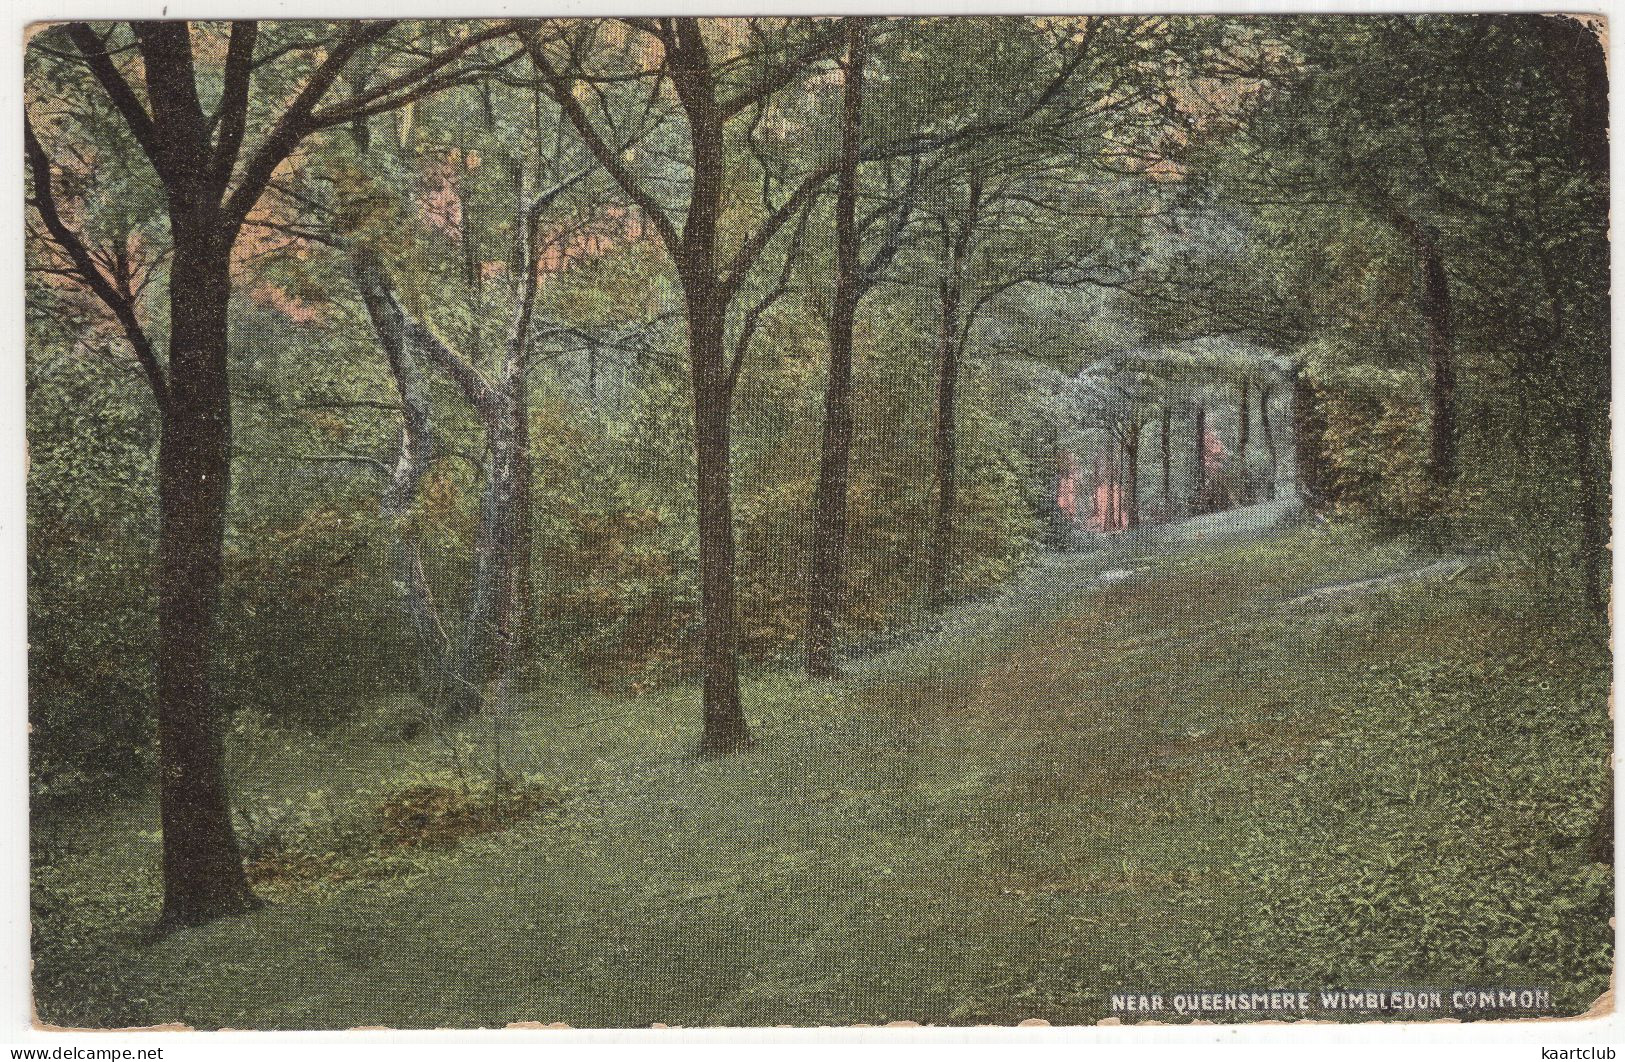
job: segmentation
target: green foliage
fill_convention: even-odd
[[[1607,567],[1608,206],[1594,40],[1568,23],[1522,17],[1243,20],[1079,17],[875,20],[859,183],[862,259],[894,243],[857,313],[842,645],[853,648],[845,685],[792,675],[803,626],[834,266],[830,197],[819,193],[742,277],[724,330],[738,385],[692,375],[679,278],[647,215],[577,140],[522,54],[479,74],[448,71],[436,94],[309,136],[244,229],[231,263],[232,473],[216,689],[240,836],[255,884],[285,905],[153,943],[140,936],[156,895],[152,719],[155,404],[117,328],[44,237],[28,240],[29,611],[37,990],[46,1019],[74,1023],[616,1022],[1097,1020],[1107,991],[1125,984],[1330,982],[1350,975],[1459,982],[1466,972],[1548,983],[1574,1012],[1607,984],[1612,875],[1590,852],[1605,783],[1607,650],[1596,610]],[[389,534],[405,530],[447,643],[460,640],[493,447],[469,387],[426,365],[435,451],[400,528],[378,518],[401,448],[400,390],[348,269],[358,248],[384,263],[406,310],[476,374],[495,379],[522,303],[523,203],[580,170],[587,175],[536,215],[544,265],[529,332],[530,648],[500,713],[404,739],[421,655],[400,604]],[[1235,439],[1239,382],[1307,380],[1323,432],[1295,441],[1281,416],[1273,442],[1325,465],[1331,524],[1228,550],[1209,539],[1255,535],[1287,502],[1124,536],[1089,557],[1036,549],[1054,515],[1056,454],[1138,439],[1142,498],[1153,472],[1150,411],[1202,405],[1214,433]],[[53,153],[63,214],[121,280],[158,350],[168,330],[165,202],[128,128],[66,46],[28,49],[29,115]],[[727,386],[740,648],[757,749],[718,761],[688,757],[700,653],[694,394]],[[630,142],[614,148],[676,218],[692,191],[688,135],[655,42],[626,22],[589,20],[550,25],[575,96]],[[718,250],[730,257],[833,148],[839,71],[830,51],[727,124]],[[950,608],[929,604],[943,305],[958,284],[957,510],[948,543]],[[1448,284],[1460,466],[1450,484],[1429,482],[1429,357],[1441,336],[1419,284],[1431,253]],[[761,19],[705,23],[726,94],[745,89],[831,23]],[[322,56],[323,23],[267,24],[247,124],[261,138]],[[1300,608],[1306,589],[1419,565],[1448,550],[1490,557],[1469,576]],[[379,86],[466,25],[406,24],[417,45],[365,48],[343,78]],[[205,105],[222,93],[222,24],[194,27]],[[1232,457],[1199,498],[1171,500],[1162,516],[1235,493],[1249,470]],[[125,64],[136,46],[123,26],[107,42]],[[426,999],[423,968],[457,970]],[[455,926],[455,940],[387,926]],[[1186,441],[1170,467],[1201,468]]]
[[[696,700],[688,690],[608,697],[561,681],[535,687],[516,720],[515,769],[568,803],[443,850],[418,844],[380,855],[376,809],[409,793],[412,808],[467,807],[439,740],[385,741],[370,725],[318,738],[248,726],[231,738],[239,803],[290,822],[294,850],[334,855],[288,875],[276,906],[161,941],[141,941],[157,844],[144,807],[36,821],[37,990],[44,1019],[92,1026],[182,1019],[200,1026],[342,1027],[368,1021],[465,1026],[540,1019],[592,1025],[920,1022],[947,1024],[1098,1021],[1124,985],[1348,987],[1353,976],[1413,987],[1498,981],[1550,986],[1561,1013],[1580,1013],[1608,986],[1612,873],[1585,851],[1606,777],[1607,657],[1596,627],[1548,602],[1520,569],[1496,567],[1300,607],[1280,604],[1312,587],[1415,567],[1431,557],[1416,544],[1352,526],[1316,527],[1238,545],[1201,540],[1132,560],[1141,574],[1116,588],[1095,589],[1098,573],[1129,558],[1055,554],[1005,595],[949,611],[945,631],[872,658],[838,685],[781,673],[755,675],[744,688],[765,739],[746,755],[706,761],[689,755],[683,724]],[[532,977],[539,956],[569,977]],[[426,982],[421,971],[438,961],[449,974]]]
[[[1263,898],[1247,943],[1256,953],[1294,957],[1319,981],[1337,983],[1355,969],[1369,979],[1408,984],[1476,972],[1492,982],[1552,985],[1569,1008],[1583,1007],[1602,990],[1612,951],[1613,876],[1591,848],[1609,779],[1606,662],[1602,647],[1556,618],[1534,625],[1522,606],[1544,607],[1514,592],[1508,605],[1492,606],[1485,623],[1516,623],[1526,640],[1506,655],[1405,654],[1398,659],[1370,663],[1357,693],[1338,704],[1339,732],[1321,741],[1297,771],[1287,799],[1274,806],[1238,857],[1248,889]]]
[[[363,793],[339,796],[326,789],[311,790],[302,800],[287,798],[275,803],[247,801],[237,809],[239,834],[250,884],[274,900],[313,890],[342,888],[346,883],[375,881],[422,872],[436,864],[422,850],[453,850],[466,839],[510,829],[544,811],[559,808],[563,798],[556,787],[535,775],[512,779],[475,778],[441,769],[389,779]]]
[[[394,601],[374,573],[379,539],[373,502],[367,498],[348,511],[334,506],[301,513],[267,513],[265,524],[236,528],[242,539],[256,543],[252,552],[229,549],[222,692],[233,710],[252,709],[293,724],[331,724],[342,717],[350,697],[395,689],[408,669],[410,647],[392,625],[378,620],[393,613]],[[373,635],[359,638],[357,632],[372,629]]]
[[[126,785],[142,777],[152,761],[151,659],[155,637],[154,603],[145,575],[150,568],[155,512],[149,484],[156,419],[139,394],[126,395],[126,377],[110,363],[88,353],[66,352],[30,358],[28,539],[29,699],[31,781],[37,799],[81,796],[104,785]]]
[[[1324,488],[1334,512],[1374,517],[1404,525],[1437,510],[1439,500],[1426,475],[1428,413],[1419,374],[1401,370],[1386,370],[1315,351],[1308,355],[1306,371],[1310,374],[1324,426],[1320,440],[1328,475]]]

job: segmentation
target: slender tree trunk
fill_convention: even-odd
[[[469,600],[459,640],[454,671],[454,685],[447,703],[446,716],[457,721],[479,714],[484,706],[486,681],[498,655],[496,643],[501,586],[499,549],[500,527],[504,519],[505,497],[498,478],[503,474],[502,459],[496,456],[497,441],[488,439],[486,459],[489,464],[481,491],[479,520],[476,526]]]
[[[1121,531],[1123,527],[1123,448],[1119,442],[1107,448],[1107,531]]]
[[[1123,523],[1125,528],[1133,528],[1139,526],[1138,483],[1139,436],[1140,425],[1132,425],[1124,441],[1122,450],[1124,471],[1122,488],[1123,496]]]
[[[506,713],[512,679],[530,655],[533,600],[532,546],[533,468],[529,419],[529,341],[539,281],[539,231],[541,212],[550,197],[544,192],[527,205],[522,170],[514,168],[516,230],[513,254],[517,282],[514,289],[515,309],[506,340],[497,385],[490,435],[496,474],[492,485],[500,496],[499,517],[495,530],[500,567],[497,577],[498,600],[495,618],[496,673],[499,713]]]
[[[1206,501],[1207,472],[1206,463],[1206,413],[1204,404],[1198,402],[1195,407],[1193,426],[1194,433],[1192,511],[1202,512]]]
[[[495,651],[490,674],[497,687],[497,712],[506,712],[512,680],[529,655],[532,596],[531,550],[532,460],[529,435],[527,383],[522,353],[507,369],[501,386],[500,407],[491,430],[493,475],[488,488],[494,511],[490,533],[495,570],[490,576],[495,594],[491,643]]]
[[[1248,475],[1247,454],[1248,444],[1250,440],[1250,381],[1244,377],[1241,382],[1238,409],[1238,439],[1236,460],[1238,471],[1239,504],[1247,504],[1253,499]]]
[[[1444,486],[1454,479],[1456,468],[1456,380],[1454,360],[1454,334],[1451,302],[1446,274],[1432,239],[1426,243],[1424,263],[1424,293],[1423,306],[1428,328],[1428,348],[1432,418],[1430,442],[1430,471],[1436,485]]]
[[[841,166],[838,172],[835,212],[835,284],[828,327],[830,357],[826,389],[819,480],[815,499],[809,569],[809,597],[805,644],[807,673],[827,677],[837,675],[835,627],[840,611],[844,575],[850,451],[853,428],[851,400],[853,339],[856,310],[862,293],[859,284],[859,234],[856,221],[857,183],[861,136],[862,83],[865,62],[864,19],[851,19],[847,24],[847,45],[841,130]]]
[[[221,237],[212,211],[192,220],[173,212],[174,252],[170,278],[171,317],[169,402],[163,418],[158,458],[158,637],[156,671],[164,898],[159,927],[166,930],[249,909],[258,903],[247,885],[232,824],[223,768],[222,737],[209,674],[217,632],[223,573],[223,539],[229,491],[231,420],[228,378],[229,243]]]
[[[952,536],[955,518],[957,463],[957,386],[960,369],[959,332],[960,283],[957,257],[951,254],[949,267],[939,285],[940,314],[937,353],[938,376],[936,401],[935,462],[936,507],[934,515],[928,589],[933,604],[943,604],[948,596],[948,581],[953,552]]]
[[[506,714],[513,677],[528,656],[533,602],[532,547],[532,465],[528,405],[529,338],[538,286],[540,212],[550,197],[545,194],[525,205],[522,176],[516,172],[516,232],[513,258],[516,282],[513,294],[515,305],[496,381],[468,388],[469,397],[485,426],[489,464],[482,493],[481,520],[476,538],[474,587],[460,663],[459,701],[453,701],[462,715],[481,708],[485,685],[494,683],[497,716]]]
[[[416,642],[418,694],[426,712],[440,714],[453,687],[451,649],[433,602],[410,518],[423,479],[429,469],[435,445],[431,408],[424,373],[404,315],[386,275],[368,251],[352,250],[349,270],[385,352],[403,409],[398,454],[387,486],[380,499],[380,515],[385,529],[393,592]]]
[[[483,710],[486,684],[503,677],[514,662],[516,651],[515,593],[517,584],[516,543],[524,459],[511,395],[500,393],[482,414],[486,429],[488,466],[481,494],[480,518],[476,532],[471,597],[458,657],[458,683],[450,703],[453,718],[469,717]]]
[[[348,270],[383,348],[402,408],[400,442],[388,485],[380,498],[380,516],[385,530],[391,581],[397,604],[412,633],[416,649],[417,692],[425,717],[443,714],[456,685],[453,652],[444,623],[436,610],[423,563],[420,545],[411,524],[411,512],[434,457],[436,442],[427,381],[406,313],[396,297],[391,278],[371,250],[354,245],[348,255]],[[358,153],[365,158],[371,150],[370,119],[360,116],[349,127]],[[425,719],[409,723],[404,736],[415,736]]]
[[[484,714],[487,718],[491,768],[500,780],[504,773],[504,747],[509,727],[514,681],[526,655],[529,600],[525,595],[529,563],[528,522],[530,467],[523,375],[515,377],[509,368],[486,415],[489,466],[482,494],[481,521],[476,542],[476,571],[458,686],[460,699],[452,700],[455,715]]]
[[[526,659],[533,647],[535,596],[533,562],[534,518],[534,461],[530,434],[528,393],[525,376],[520,376],[520,390],[514,397],[517,456],[515,482],[515,515],[512,547],[514,580],[510,621],[514,629],[514,652],[520,660]]]
[[[1161,498],[1166,511],[1171,505],[1171,408],[1165,403],[1161,410],[1160,427]]]
[[[351,271],[390,363],[403,404],[402,449],[380,509],[392,529],[392,561],[397,594],[425,652],[420,671],[429,709],[454,719],[477,715],[484,706],[486,685],[509,674],[527,650],[527,621],[531,607],[530,554],[531,465],[524,338],[528,333],[534,287],[522,287],[499,378],[492,384],[401,306],[387,273],[368,251],[357,249],[351,252]],[[428,464],[432,442],[429,407],[421,369],[422,360],[434,364],[454,381],[482,425],[487,460],[481,488],[480,516],[475,535],[473,572],[462,630],[454,649],[434,609],[416,548],[403,524]]]
[[[1453,310],[1448,278],[1434,233],[1396,205],[1389,205],[1390,217],[1411,244],[1420,272],[1420,309],[1426,327],[1431,417],[1430,429],[1429,478],[1435,487],[1445,487],[1454,479],[1456,468],[1456,385]]]
[[[828,171],[813,172],[725,263],[719,260],[717,224],[721,215],[725,170],[724,126],[751,108],[719,103],[717,67],[712,64],[701,20],[683,16],[654,23],[649,31],[660,40],[665,57],[663,67],[687,120],[691,170],[687,207],[680,228],[639,178],[625,167],[620,148],[607,139],[574,95],[573,83],[555,69],[538,34],[521,32],[532,62],[548,83],[549,90],[601,166],[632,199],[671,255],[684,294],[694,409],[703,647],[704,730],[701,753],[723,753],[749,743],[749,730],[740,704],[736,658],[735,567],[730,481],[729,424],[737,358],[730,364],[725,357],[724,331],[728,310],[745,276],[780,226],[814,193]],[[775,90],[772,82],[735,99],[765,100]]]
[[[957,449],[957,390],[962,355],[960,314],[965,264],[981,204],[982,186],[980,179],[973,178],[969,181],[967,208],[956,229],[950,218],[943,218],[945,264],[939,284],[940,317],[937,356],[938,371],[935,437],[936,506],[933,523],[928,588],[931,603],[942,604],[949,598],[949,576],[954,564],[953,534],[956,517]]]
[[[1276,496],[1279,472],[1278,455],[1272,434],[1270,415],[1270,405],[1272,390],[1270,383],[1262,381],[1259,388],[1259,422],[1268,457],[1269,466],[1268,497],[1272,499]]]

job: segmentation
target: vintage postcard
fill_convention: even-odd
[[[39,1027],[283,1030],[1299,1022],[1549,1019],[1610,1012],[1614,930],[1608,79],[1601,19],[1539,14],[898,16],[47,22],[29,27],[23,62],[32,978]]]

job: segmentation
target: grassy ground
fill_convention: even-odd
[[[1609,748],[1606,648],[1565,609],[1540,603],[1512,570],[1485,564],[1456,577],[1290,605],[1305,589],[1397,571],[1432,559],[1354,531],[1306,527],[1254,543],[1192,543],[1159,559],[1052,557],[1002,600],[969,607],[941,631],[866,661],[839,684],[764,673],[745,690],[760,744],[729,759],[696,760],[692,690],[618,700],[543,690],[515,722],[504,756],[547,797],[501,832],[471,833],[454,847],[341,845],[265,882],[276,902],[260,912],[151,941],[141,935],[155,910],[156,815],[139,803],[42,817],[35,824],[36,986],[41,1018],[70,1026],[185,1022],[199,1027],[494,1026],[518,1020],[593,1026],[764,1024],[1087,1022],[1102,1019],[1112,990],[1513,984],[1551,988],[1561,1011],[1577,1013],[1608,985],[1612,879],[1587,846],[1604,788]],[[237,735],[233,771],[256,838],[284,824],[289,850],[306,854],[374,809],[393,781],[429,778],[449,760],[442,740],[401,741],[380,720],[319,742],[264,730]],[[1136,569],[1125,582],[1098,587],[1102,567]]]

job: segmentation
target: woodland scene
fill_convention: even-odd
[[[31,28],[25,59],[30,855],[35,1007],[52,1026],[295,1029],[569,1026],[1097,1023],[1121,990],[1458,986],[1549,990],[1548,1016],[1581,1014],[1611,985],[1613,905],[1607,72],[1598,24],[1542,15],[850,17],[48,23]]]

